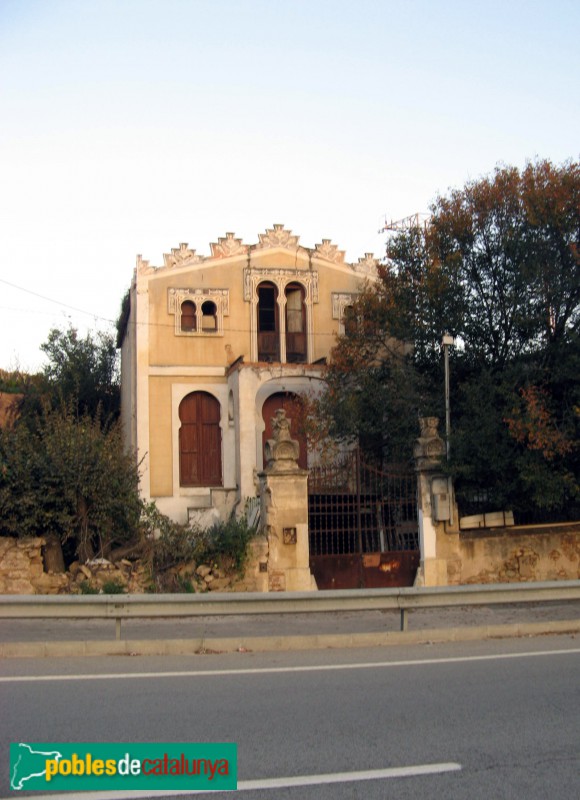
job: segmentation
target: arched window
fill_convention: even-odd
[[[194,303],[186,299],[181,305],[181,330],[185,332],[196,332],[196,308]]]
[[[207,300],[203,303],[201,308],[202,314],[202,319],[201,323],[202,331],[207,332],[215,332],[217,329],[217,311],[216,304],[212,301]]]
[[[261,283],[257,289],[258,295],[257,318],[258,344],[258,361],[280,361],[279,334],[277,292],[276,287],[270,283]]]
[[[294,283],[289,283],[285,290],[286,300],[286,360],[290,363],[300,363],[305,362],[307,357],[306,336],[306,324],[304,300],[305,293],[304,289],[301,285]]]
[[[222,485],[220,405],[216,398],[205,392],[193,392],[182,400],[179,407],[179,416],[181,424],[179,432],[180,470],[180,486],[215,486]]]
[[[353,336],[356,332],[357,328],[357,319],[354,310],[353,306],[346,306],[344,309],[343,316],[344,332],[347,337]]]

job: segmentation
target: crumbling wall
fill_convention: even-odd
[[[18,539],[9,537],[0,537],[0,594],[56,594],[68,591],[68,580],[65,574],[60,573],[46,572],[44,568],[43,549],[46,545],[46,539],[39,537]]]
[[[437,558],[446,564],[445,576],[440,585],[501,583],[537,581],[572,580],[580,579],[580,522],[545,525],[492,528],[463,531],[445,529],[445,523],[437,523]]]
[[[268,540],[264,537],[257,537],[250,542],[244,575],[227,574],[216,565],[191,562],[178,565],[163,574],[164,586],[157,586],[144,562],[122,559],[114,563],[102,558],[97,558],[84,564],[74,561],[66,571],[52,571],[46,568],[51,560],[46,558],[47,538],[41,537],[20,539],[0,536],[0,594],[67,594],[94,593],[110,590],[106,584],[113,585],[116,590],[134,594],[158,590],[174,592],[192,591],[247,592],[268,590]]]
[[[459,535],[460,583],[464,584],[483,583],[567,580],[580,578],[580,522],[547,526],[531,526],[464,532]]]

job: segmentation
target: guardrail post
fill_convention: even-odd
[[[408,627],[408,617],[406,608],[400,608],[400,631],[403,632],[407,631]]]
[[[122,621],[120,617],[116,617],[118,618],[115,618],[115,626],[116,640],[120,642],[121,636],[121,625]]]

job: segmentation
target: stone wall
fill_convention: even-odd
[[[0,537],[0,594],[56,594],[68,591],[68,580],[64,574],[45,572],[43,554],[43,548],[46,544],[46,539],[39,537],[20,539],[5,537]]]
[[[443,523],[438,523],[437,540],[437,555],[446,565],[446,581],[448,585],[565,580],[580,579],[580,522],[537,526],[520,526],[491,529],[445,532]]]
[[[548,526],[528,526],[493,530],[464,532],[459,535],[459,554],[461,565],[459,580],[462,584],[475,583],[563,580],[580,578],[580,523]]]
[[[445,444],[437,432],[438,419],[434,417],[420,418],[421,432],[414,449],[418,482],[418,508],[421,560],[415,585],[434,586],[580,579],[580,522],[560,523],[548,525],[483,528],[472,530],[460,529],[458,509],[454,501],[453,487],[441,467],[445,452]]]
[[[145,565],[139,561],[129,561],[125,559],[112,563],[104,559],[95,559],[85,564],[74,561],[66,572],[46,571],[46,556],[47,540],[42,537],[23,539],[0,537],[0,594],[65,594],[94,593],[110,590],[106,583],[113,584],[125,593],[136,594],[158,590],[162,592],[204,591],[237,592],[268,591],[268,563],[269,553],[268,542],[265,537],[257,537],[250,542],[248,557],[244,574],[227,574],[215,565],[197,564],[193,562],[181,564],[162,574],[162,585],[157,586]]]

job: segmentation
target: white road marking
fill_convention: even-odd
[[[51,681],[124,680],[200,677],[212,677],[285,673],[300,673],[341,670],[372,669],[476,662],[541,657],[560,655],[580,654],[580,648],[547,651],[533,651],[518,653],[508,653],[473,656],[463,656],[439,658],[376,662],[279,667],[226,669],[216,670],[198,670],[130,673],[111,673],[71,675],[0,676],[0,683],[11,683]]]
[[[311,786],[327,784],[389,779],[431,775],[460,771],[463,767],[458,763],[450,762],[371,770],[311,775],[238,781],[238,791],[257,791],[261,790]],[[116,791],[107,791],[83,792],[78,795],[83,800],[135,800],[159,797],[185,796],[193,794],[210,794],[215,796],[217,790],[160,790],[156,791],[138,790],[126,790]],[[70,800],[71,792],[34,795],[34,800]],[[0,800],[15,800],[11,798],[0,798]]]

